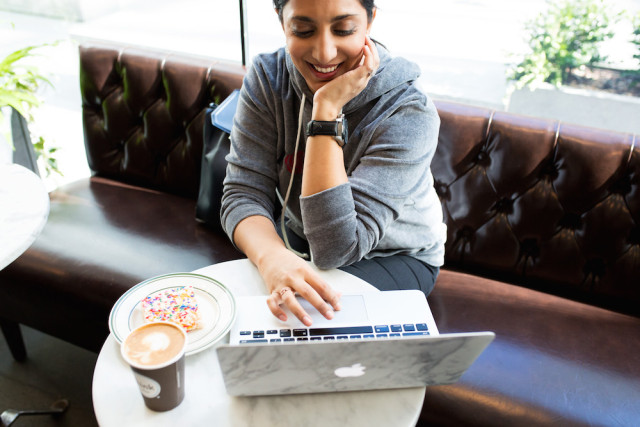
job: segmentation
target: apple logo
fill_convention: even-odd
[[[334,372],[335,375],[342,378],[347,377],[358,377],[364,375],[366,367],[363,366],[359,363],[349,366],[337,368]]]

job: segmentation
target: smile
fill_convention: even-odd
[[[309,68],[317,80],[325,81],[330,80],[334,78],[338,73],[339,69],[343,63],[342,62],[334,65],[327,65],[323,66],[317,65],[307,62]]]
[[[326,74],[334,72],[338,67],[339,65],[332,66],[330,67],[325,67],[327,68],[317,66],[312,64],[312,67],[318,72]]]

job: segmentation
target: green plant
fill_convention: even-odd
[[[43,84],[53,86],[51,82],[34,66],[25,63],[25,59],[35,55],[35,50],[48,45],[44,44],[36,46],[29,46],[15,51],[7,55],[0,63],[0,124],[5,120],[1,107],[12,107],[26,119],[28,123],[33,123],[32,111],[41,105],[42,101],[37,97],[37,91]],[[57,161],[54,155],[58,148],[49,148],[41,136],[33,139],[34,148],[38,156],[42,158],[47,175],[55,172],[62,175],[57,165]]]
[[[613,32],[610,28],[623,14],[611,12],[602,0],[564,0],[557,2],[547,0],[548,10],[526,24],[526,29],[529,35],[528,44],[530,51],[522,61],[508,70],[508,78],[515,81],[517,87],[532,86],[545,82],[558,86],[566,82],[574,69],[585,65],[590,66],[606,59],[599,54],[599,44],[613,36]]]
[[[636,46],[636,54],[633,55],[634,59],[638,60],[640,64],[640,11],[632,20],[633,30],[633,34],[631,42]],[[639,67],[638,72],[640,72],[640,66]]]

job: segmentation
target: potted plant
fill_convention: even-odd
[[[624,23],[623,18],[627,16],[625,11],[616,12],[604,0],[563,0],[559,2],[548,2],[548,9],[526,25],[529,51],[515,64],[509,68],[507,78],[511,83],[507,94],[506,109],[512,112],[626,132],[640,133],[640,123],[637,119],[640,115],[640,99],[627,92],[621,92],[608,87],[625,76],[623,71],[607,67],[606,56],[601,53],[601,45],[614,37],[614,24]]]
[[[35,55],[35,50],[47,45],[39,45],[37,46],[29,46],[15,51],[7,55],[0,63],[0,124],[4,124],[9,114],[14,110],[25,118],[28,123],[33,123],[32,111],[42,103],[37,94],[38,89],[43,85],[53,85],[35,66],[27,64],[24,60]],[[41,160],[47,176],[54,172],[62,175],[57,165],[57,161],[54,156],[57,149],[53,147],[46,147],[43,136],[36,136],[32,141],[35,151]],[[9,143],[14,147],[9,138]]]
[[[637,69],[632,72],[633,76],[633,80],[632,84],[634,87],[640,85],[640,12],[638,12],[632,19],[633,32],[631,42],[635,47],[635,53],[633,57],[637,62]]]
[[[621,16],[611,13],[602,0],[566,0],[559,2],[548,2],[549,9],[525,25],[529,35],[528,45],[530,49],[521,62],[509,69],[508,78],[516,82],[518,89],[526,86],[534,87],[542,83],[548,83],[558,86],[566,83],[575,69],[600,63],[605,59],[600,53],[599,48],[601,43],[612,38],[614,34],[610,26]]]

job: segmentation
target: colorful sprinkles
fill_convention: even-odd
[[[199,328],[199,321],[198,306],[194,291],[192,286],[184,286],[161,291],[147,296],[142,302],[142,306],[145,322],[164,321],[168,321],[176,323],[182,326],[187,332]]]

